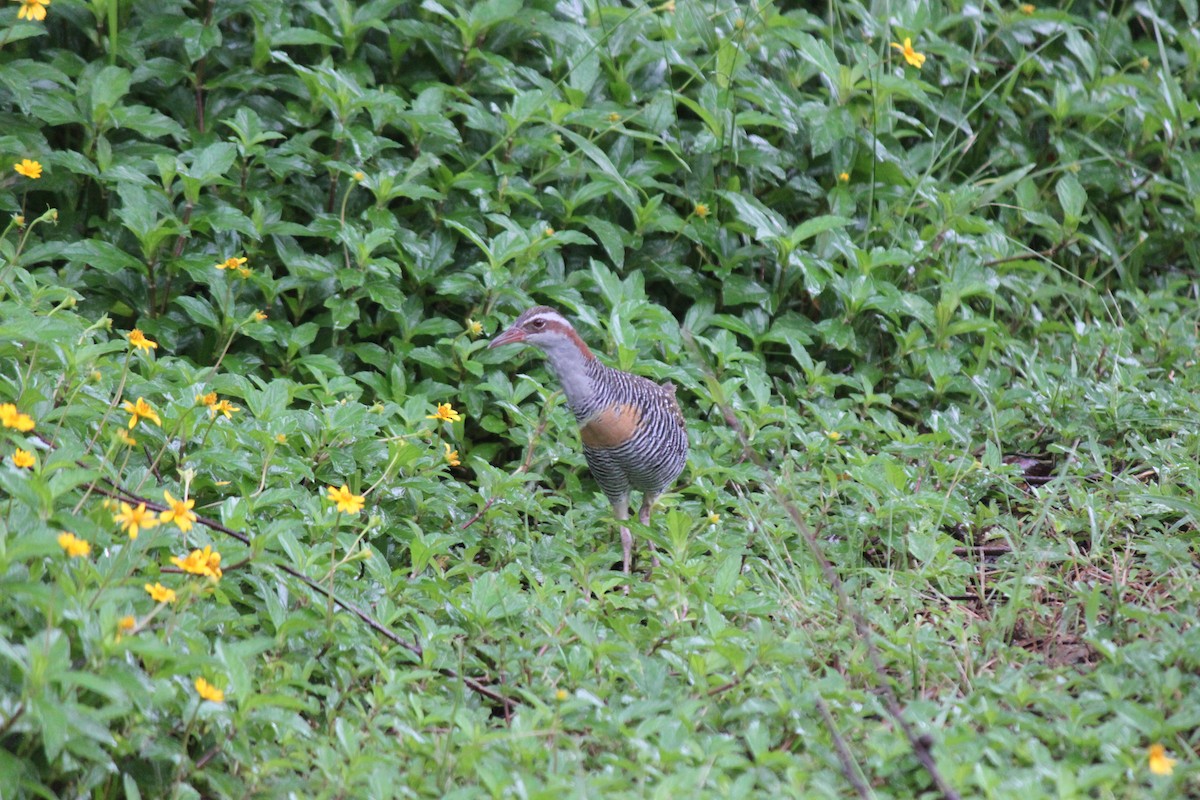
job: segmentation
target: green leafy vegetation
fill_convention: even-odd
[[[402,0],[174,4],[100,0],[18,0],[0,8],[0,787],[3,797],[732,797],[1177,797],[1200,793],[1200,639],[1198,410],[1200,18],[1195,2],[1062,9],[1020,4],[836,3],[818,12],[727,0],[643,3]],[[542,361],[530,351],[487,351],[487,339],[533,302],[558,306],[609,364],[677,384],[693,444],[689,466],[648,527],[635,525],[639,572],[626,595],[615,523],[584,464],[573,419]]]

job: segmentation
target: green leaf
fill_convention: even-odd
[[[516,15],[523,7],[521,0],[487,0],[473,4],[469,13],[470,30],[473,38],[485,33],[498,24],[508,20]]]
[[[1056,183],[1056,192],[1063,211],[1063,224],[1069,233],[1073,231],[1079,226],[1087,199],[1087,193],[1076,177],[1071,172],[1065,172]]]
[[[169,136],[182,140],[186,135],[185,129],[174,120],[146,106],[140,105],[121,105],[111,109],[111,116],[117,127],[129,129],[149,138],[159,138]]]
[[[317,31],[303,28],[285,28],[272,32],[270,41],[272,47],[307,45],[318,45],[326,47],[338,47],[338,42],[330,37]]]
[[[762,306],[768,303],[770,299],[769,289],[751,277],[735,274],[729,276],[723,285],[723,297],[725,302],[731,306],[746,305]]]
[[[583,218],[583,222],[595,235],[607,254],[611,263],[619,270],[625,263],[625,251],[620,228],[612,223],[589,214]]]
[[[13,44],[19,41],[30,38],[48,35],[44,25],[30,23],[10,22],[4,33],[4,40],[6,44]]]
[[[606,155],[596,146],[573,131],[563,127],[555,126],[560,135],[574,143],[583,153],[591,161],[614,183],[619,197],[632,213],[636,213],[639,207],[636,197],[636,193]]]
[[[591,42],[580,43],[576,51],[568,76],[568,85],[585,97],[593,88],[600,76],[600,61],[597,49]]]
[[[195,297],[183,295],[176,298],[174,302],[184,309],[189,318],[204,327],[214,330],[221,330],[220,318],[208,302]]]
[[[717,52],[717,59],[715,75],[718,87],[725,90],[733,83],[733,79],[741,69],[748,61],[748,56],[744,49],[744,43],[734,36],[721,39]]]
[[[115,105],[129,92],[131,85],[131,76],[127,69],[114,66],[106,66],[97,73],[92,82],[91,88],[90,103],[92,121],[98,125],[104,123]]]
[[[789,243],[794,247],[821,233],[841,228],[851,223],[850,219],[834,215],[823,215],[806,220],[794,229],[789,238]]]
[[[83,264],[110,274],[120,273],[125,270],[145,271],[145,263],[110,242],[96,239],[90,239],[66,245],[61,251],[64,258],[73,263]]]
[[[179,169],[180,175],[186,175],[196,180],[202,185],[210,185],[222,178],[231,168],[237,156],[236,146],[228,142],[216,142],[193,154],[190,165]]]
[[[732,204],[739,219],[753,230],[755,239],[762,242],[774,241],[786,235],[786,227],[783,218],[776,212],[768,208],[755,198],[737,192],[723,191],[719,195]]]
[[[187,19],[177,27],[177,38],[183,43],[186,59],[191,63],[198,62],[216,48],[220,47],[223,39],[219,26],[199,19]]]

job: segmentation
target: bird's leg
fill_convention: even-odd
[[[638,516],[639,522],[645,526],[649,525],[650,514],[653,503],[656,498],[646,494],[643,498],[643,502],[640,508]],[[657,557],[655,545],[652,539],[647,539],[651,553],[651,559],[652,567],[656,568],[661,565]]]
[[[628,527],[623,523],[629,519],[629,513],[628,496],[626,495],[613,502],[614,515],[620,524],[620,534],[623,552],[623,572],[627,575],[631,574],[632,551],[632,535]]]

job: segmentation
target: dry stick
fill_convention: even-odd
[[[977,545],[973,546],[957,546],[953,548],[953,554],[957,556],[976,555],[1003,555],[1011,552],[1011,547],[1007,545]]]
[[[993,266],[1016,261],[1027,260],[1034,258],[1042,258],[1049,259],[1054,257],[1062,250],[1074,244],[1077,239],[1069,238],[1045,250],[1039,251],[1031,251],[1011,256],[994,259],[983,263],[983,266]]]
[[[25,707],[23,702],[18,704],[16,708],[10,716],[0,724],[0,736],[6,735],[9,729],[25,712]]]
[[[214,745],[197,760],[194,765],[195,769],[202,769],[223,750],[226,745],[233,739],[237,732],[235,725],[229,731],[225,740]]]
[[[828,706],[822,697],[816,696],[816,704],[832,737],[842,768],[843,774],[855,789],[860,797],[869,800],[873,794],[862,778],[852,755],[845,740],[837,728]]]
[[[763,484],[777,503],[786,511],[820,568],[826,584],[835,591],[839,612],[852,621],[855,632],[866,648],[877,685],[885,702],[885,708],[901,730],[918,760],[935,784],[943,800],[959,800],[960,796],[949,784],[941,773],[933,756],[931,737],[917,733],[905,717],[901,706],[890,683],[870,626],[866,619],[851,601],[840,577],[796,506],[784,496],[762,456],[751,447],[744,428],[725,399],[718,380],[707,360],[700,351],[690,332],[685,329],[682,333],[684,342],[696,362],[702,365],[713,398],[720,409],[727,425],[735,432],[742,446],[744,456],[758,466],[763,476]]]
[[[195,205],[189,200],[185,200],[184,212],[181,221],[183,230],[178,236],[172,250],[172,259],[176,260],[180,258],[185,243],[188,237],[190,221]],[[170,300],[174,274],[173,270],[169,271],[162,292],[164,303],[164,307],[161,313],[166,314]],[[202,122],[199,128],[203,129]],[[151,309],[151,315],[155,310]]]
[[[526,473],[531,468],[535,446],[548,424],[548,414],[553,403],[551,402],[559,392],[552,393],[539,416],[539,420],[529,443],[524,461],[510,476],[514,477]],[[496,501],[497,496],[492,496],[479,511],[460,527],[460,530],[466,530],[479,520]]]
[[[720,686],[708,690],[706,694],[710,697],[715,697],[741,685],[753,669],[753,664],[739,675],[735,675],[733,679]]]
[[[274,566],[302,582],[311,589],[323,595],[345,610],[356,616],[381,636],[406,650],[419,659],[423,657],[424,651],[419,644],[409,642],[365,611],[338,596],[329,589],[288,564],[279,563]],[[502,705],[507,713],[518,701],[505,696],[474,679],[447,668],[439,668],[438,673],[452,680],[459,680],[471,690]],[[104,478],[105,483],[112,487],[112,491],[95,487],[96,492],[116,499],[134,503],[145,503],[146,507],[158,511],[168,510],[165,506],[140,497],[126,490],[110,479]],[[251,546],[250,537],[209,518],[198,516],[194,522],[227,535],[246,545]]]

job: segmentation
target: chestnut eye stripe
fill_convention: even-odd
[[[541,312],[521,322],[521,327],[526,330],[541,331],[539,330],[552,329],[563,331],[572,328],[567,320],[555,312]]]
[[[552,331],[553,332],[568,336],[574,333],[573,327],[563,321],[544,318],[536,318],[529,321],[522,326],[527,331],[539,333]]]

